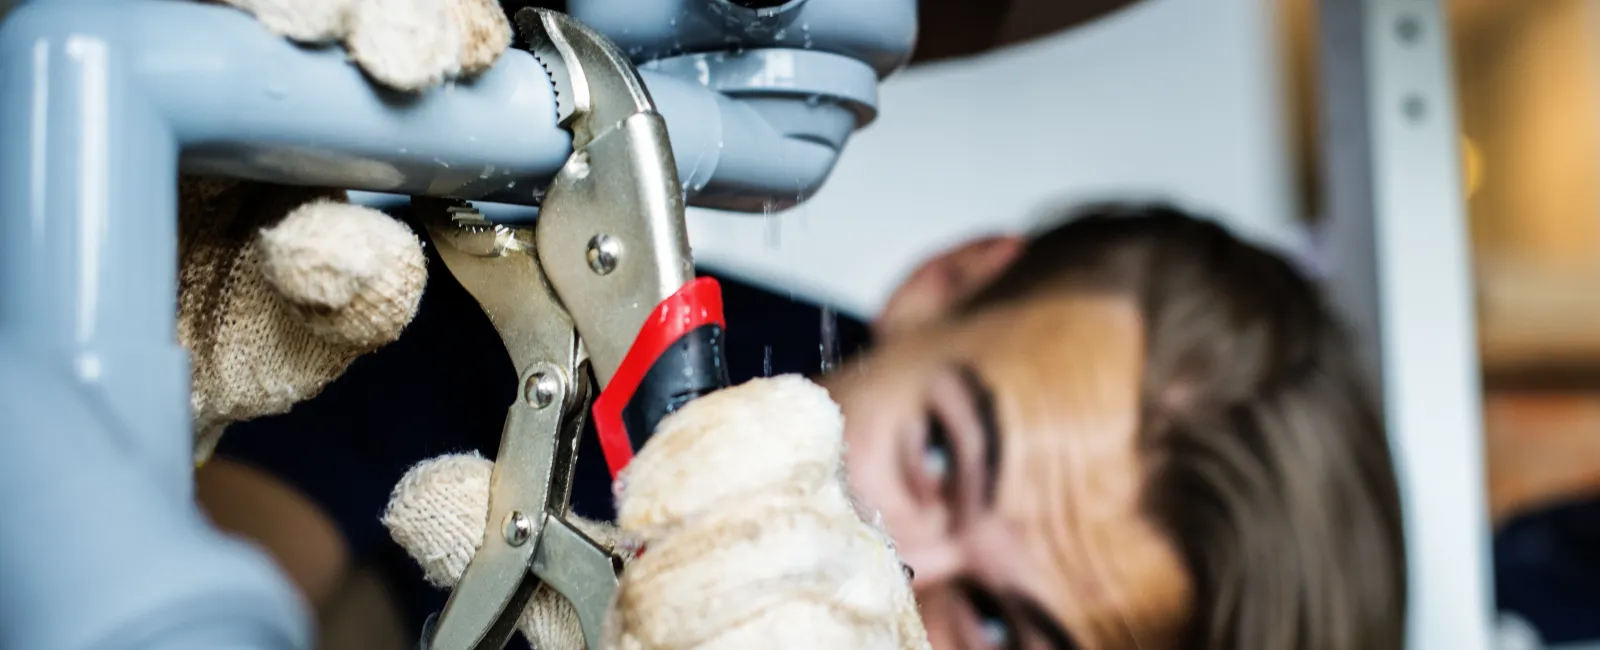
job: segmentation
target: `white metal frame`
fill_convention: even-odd
[[[1481,396],[1468,225],[1461,186],[1448,12],[1442,0],[1320,0],[1321,109],[1327,223],[1334,264],[1331,279],[1336,297],[1355,320],[1380,386],[1396,455],[1406,514],[1410,583],[1408,647],[1417,650],[1489,650],[1492,646],[1493,601],[1481,423]]]

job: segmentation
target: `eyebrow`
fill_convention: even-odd
[[[995,489],[999,469],[1000,449],[1000,440],[995,409],[994,393],[971,366],[962,366],[959,370],[959,376],[972,398],[984,442],[985,481],[983,486],[985,503],[993,504]]]

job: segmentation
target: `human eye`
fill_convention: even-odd
[[[981,648],[985,650],[1019,650],[1021,646],[1018,628],[1009,614],[998,599],[983,588],[975,584],[967,584],[964,589],[977,625],[976,636]]]
[[[921,470],[925,478],[937,487],[942,496],[948,495],[955,475],[956,454],[950,438],[949,431],[937,414],[929,413],[928,418],[926,439],[923,446],[921,457]]]

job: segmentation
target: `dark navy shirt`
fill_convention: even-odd
[[[1600,641],[1600,500],[1586,499],[1555,505],[1517,517],[1498,532],[1494,540],[1496,603],[1500,610],[1517,614],[1539,631],[1544,642],[1553,646]]]
[[[446,453],[476,451],[493,458],[507,408],[515,397],[516,373],[493,327],[468,293],[455,280],[429,246],[429,281],[417,316],[397,341],[359,360],[320,394],[284,414],[234,425],[220,443],[216,455],[256,466],[292,484],[316,502],[338,524],[355,558],[383,565],[404,600],[415,633],[426,616],[442,608],[446,595],[424,584],[419,567],[389,538],[379,519],[393,485],[416,463]],[[735,384],[760,376],[794,373],[815,375],[821,363],[821,308],[711,273],[722,283],[727,324],[726,343],[730,377]],[[610,520],[614,516],[609,477],[592,429],[584,433],[574,485],[573,507],[580,516]],[[840,315],[837,336],[841,353],[849,355],[867,343],[867,328],[860,322]]]

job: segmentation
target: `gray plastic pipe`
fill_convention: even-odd
[[[304,648],[310,644],[305,611],[266,556],[214,533],[193,505],[187,357],[176,342],[176,178],[180,170],[286,183],[347,187],[385,195],[433,195],[529,206],[570,152],[570,140],[554,123],[553,90],[531,56],[513,51],[481,78],[408,98],[374,90],[337,50],[293,47],[232,9],[166,0],[35,0],[10,9],[0,29],[0,647],[36,650],[123,649]],[[739,210],[779,207],[808,197],[825,180],[848,135],[874,117],[876,84],[891,56],[869,64],[851,56],[866,50],[816,28],[799,48],[784,48],[775,33],[752,28],[728,16],[723,33],[740,33],[738,53],[674,49],[648,56],[647,82],[668,122],[685,190],[693,204]],[[611,9],[655,6],[658,0],[609,0]],[[914,0],[878,0],[874,3],[914,13]],[[888,30],[883,51],[894,51],[904,34]]]

